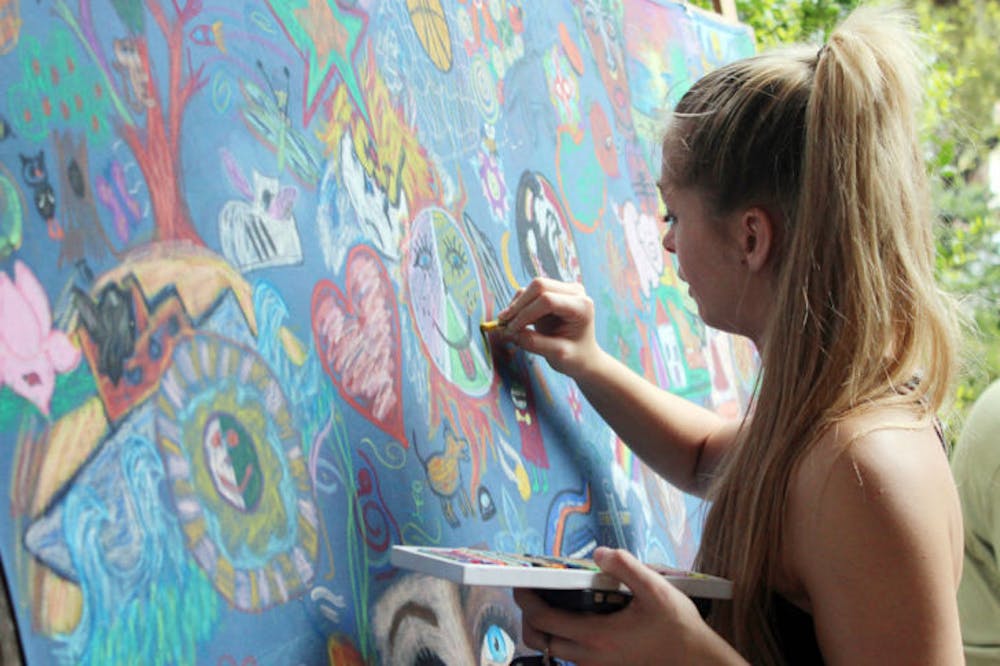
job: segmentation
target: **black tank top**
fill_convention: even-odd
[[[817,641],[813,616],[809,613],[790,602],[778,593],[771,593],[770,599],[769,622],[784,664],[791,666],[806,666],[821,665],[825,663]],[[934,419],[933,425],[942,448],[947,456],[947,444],[941,423],[938,419]],[[703,618],[707,618],[711,608],[711,600],[699,599],[696,604]]]
[[[824,660],[818,644],[812,615],[789,601],[779,594],[771,593],[769,617],[770,624],[784,662],[791,666],[807,666],[824,664]],[[944,451],[947,456],[947,444],[940,421],[935,418],[934,423],[935,432]]]
[[[781,595],[774,593],[771,598],[770,623],[784,663],[793,666],[823,665],[824,661],[818,644],[812,615],[787,600]]]
[[[785,663],[794,666],[802,665],[823,664],[824,661],[819,647],[812,615],[790,602],[778,593],[772,593],[770,608],[770,623]],[[938,419],[934,419],[934,429],[942,448],[947,456],[947,444],[941,423]]]
[[[824,664],[816,636],[812,615],[793,604],[777,593],[771,593],[769,621],[781,655],[782,663],[791,666],[808,666]],[[696,605],[703,618],[707,618],[711,610],[712,601],[707,599],[694,599]]]

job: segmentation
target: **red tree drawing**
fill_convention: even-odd
[[[135,115],[145,116],[144,127],[121,101],[129,83],[123,79],[117,86],[114,74],[96,36],[90,0],[79,0],[77,16],[60,0],[56,5],[57,11],[89,48],[109,86],[118,95],[114,106],[119,110],[118,131],[131,150],[144,176],[150,196],[156,241],[185,240],[205,245],[192,222],[183,187],[180,153],[182,119],[188,102],[208,81],[203,75],[204,64],[195,69],[183,44],[187,26],[202,10],[202,0],[189,0],[182,6],[175,0],[170,0],[176,17],[171,21],[159,0],[145,0],[145,9],[165,39],[168,56],[168,78],[166,87],[162,94],[150,60],[148,40],[146,34],[133,34],[126,37],[134,48],[146,83],[144,90],[145,108]],[[142,12],[137,0],[132,10]],[[185,69],[185,54],[188,61]]]

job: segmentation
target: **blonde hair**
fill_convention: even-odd
[[[920,418],[931,419],[949,393],[956,363],[954,308],[934,283],[933,216],[915,122],[921,103],[920,59],[912,15],[897,7],[857,8],[833,33],[824,47],[797,47],[753,57],[713,71],[694,85],[678,104],[663,143],[664,181],[673,186],[698,188],[721,214],[746,205],[764,205],[777,212],[776,302],[761,354],[764,361],[752,413],[713,481],[698,566],[736,581],[733,601],[715,605],[709,621],[754,663],[781,663],[769,618],[769,604],[779,563],[789,481],[800,459],[833,424],[860,411],[891,403],[911,405]],[[902,389],[917,375],[921,379],[914,389]]]

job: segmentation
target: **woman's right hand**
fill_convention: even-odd
[[[596,340],[594,325],[594,304],[580,283],[564,282],[538,277],[517,292],[509,305],[497,315],[504,323],[503,336],[523,349],[544,357],[553,369],[575,378],[584,371],[588,363],[598,358],[601,350]]]

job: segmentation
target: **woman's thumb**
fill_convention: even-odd
[[[613,549],[605,547],[598,547],[594,553],[594,561],[603,571],[628,587],[634,595],[642,593],[658,583],[659,574],[643,564],[628,551],[621,549]]]

